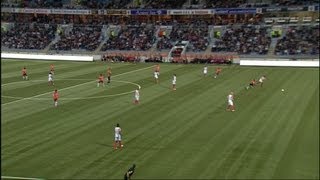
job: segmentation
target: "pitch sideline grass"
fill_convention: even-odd
[[[137,170],[133,178],[141,179],[160,178],[165,179],[192,178],[319,178],[319,87],[319,70],[315,68],[268,68],[229,66],[223,66],[222,76],[213,80],[214,66],[209,66],[209,77],[202,77],[202,65],[185,65],[161,64],[160,84],[153,84],[152,68],[119,76],[115,75],[144,68],[153,64],[120,64],[54,62],[56,69],[56,76],[60,78],[83,79],[92,78],[93,82],[100,72],[105,72],[108,65],[113,69],[114,80],[123,80],[141,84],[141,104],[137,106],[132,105],[132,94],[122,96],[89,100],[64,100],[62,96],[59,108],[53,108],[51,100],[45,101],[29,100],[25,102],[2,106],[2,142],[1,146],[2,158],[1,171],[3,175],[51,178],[120,178],[132,163],[137,163]],[[2,61],[2,83],[21,81],[20,72],[21,68],[26,65],[32,79],[45,79],[51,62],[35,61]],[[54,87],[49,87],[44,83],[35,83],[29,86],[13,85],[7,90],[3,88],[2,95],[11,93],[30,96],[52,91]],[[60,93],[67,96],[72,95],[91,96],[124,90],[132,91],[135,87],[106,88],[100,92],[90,91],[90,86],[78,86]],[[118,121],[123,128],[125,148],[121,151],[112,151],[113,128]],[[259,87],[246,91],[245,87],[252,78],[257,78],[265,73],[268,79],[263,89]],[[225,111],[226,96],[232,89],[236,94],[235,100],[237,111],[233,113]],[[173,72],[177,74],[177,92],[171,92],[171,80]],[[75,86],[83,81],[58,84],[60,88]],[[2,104],[13,100],[2,98]],[[92,82],[92,90],[97,87]],[[301,148],[302,144],[311,148]],[[280,92],[283,87],[286,92]]]

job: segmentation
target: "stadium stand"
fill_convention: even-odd
[[[184,23],[176,23],[178,22],[173,23],[172,28],[172,29],[169,34],[164,34],[164,31],[161,31],[158,35],[160,38],[158,42],[157,43],[157,49],[160,50],[167,49],[171,49],[176,42],[181,41],[187,41],[191,42],[189,49],[195,52],[200,51],[205,51],[209,43],[208,30],[208,23],[205,21],[190,21],[192,22]]]
[[[56,30],[56,25],[40,24],[32,23],[34,24],[20,24],[16,23],[13,28],[7,31],[2,33],[1,44],[4,47],[18,49],[39,49],[37,50],[43,49],[50,44],[50,42],[54,39]]]
[[[62,33],[60,41],[52,45],[50,49],[53,50],[61,50],[65,51],[77,49],[81,49],[90,51],[94,51],[99,45],[101,41],[100,39],[101,33],[101,26],[74,26],[71,32],[67,33]]]
[[[159,61],[160,57],[177,60],[185,60],[187,55],[193,58],[193,63],[230,62],[221,56],[203,57],[196,56],[203,53],[220,54],[231,52],[243,56],[254,56],[263,57],[276,56],[319,55],[319,15],[317,15],[319,0],[296,0],[292,1],[284,0],[251,1],[247,0],[218,0],[214,1],[204,0],[184,0],[180,1],[168,0],[90,0],[86,1],[80,0],[29,0],[21,1],[5,0],[1,2],[1,8],[8,7],[1,17],[2,24],[10,24],[9,28],[2,28],[2,38],[1,43],[3,47],[9,49],[32,50],[53,53],[61,51],[70,51],[82,53],[103,54],[115,51],[124,54],[128,51],[141,52],[145,51],[150,54],[156,54],[160,53],[163,55],[146,57],[145,61],[154,62]],[[136,55],[113,55],[104,56],[104,61],[113,57],[115,61],[141,61]],[[187,43],[182,47],[174,47],[182,41]],[[236,11],[223,10],[224,8],[236,9]],[[57,9],[58,13],[53,13],[51,9]],[[32,12],[30,8],[35,8],[36,12]],[[29,9],[20,9],[25,7]]]
[[[309,55],[307,54],[312,55],[319,54],[319,26],[309,27],[311,26],[300,26],[296,27],[290,27],[288,28],[285,36],[277,41],[274,54],[278,55]]]
[[[108,41],[104,44],[101,50],[103,51],[110,50],[146,50],[150,49],[155,41],[154,30],[154,26],[150,24],[142,24],[140,25],[127,25],[123,26],[121,30],[117,36],[110,36]]]
[[[267,54],[271,41],[271,37],[267,35],[267,28],[263,27],[257,28],[253,26],[244,26],[242,27],[232,28],[228,28],[221,38],[221,40],[217,40],[212,48],[212,52],[227,51],[236,52],[240,54],[245,54],[256,53],[261,55],[266,54]]]

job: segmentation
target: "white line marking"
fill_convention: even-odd
[[[6,86],[10,84],[22,83],[27,82],[40,82],[45,80],[23,80],[21,81],[17,81],[4,84],[1,85],[1,87]]]
[[[69,97],[64,98],[60,98],[60,99],[65,100],[75,100],[92,99],[102,98],[118,96],[123,95],[129,94],[135,91],[128,91],[130,92],[125,92],[116,94],[112,94],[103,96],[97,96],[87,97],[83,97],[67,98]],[[21,100],[22,99],[42,100],[49,100],[53,98],[44,97],[46,98],[29,97],[24,98],[24,97],[7,96],[0,96],[3,97],[8,98]],[[123,83],[132,84],[136,86],[140,89],[141,89],[141,86],[139,84],[127,81],[123,81],[111,80],[114,82],[119,82]],[[89,80],[91,80],[90,78]]]
[[[36,178],[22,177],[7,176],[1,176],[1,179],[14,179],[29,180],[45,180],[41,178]]]
[[[30,97],[21,99],[14,101],[2,104],[0,105],[3,106],[7,105],[18,102],[32,98],[35,98],[46,94],[53,93],[51,92],[48,92],[44,93]],[[148,67],[139,69],[123,73],[113,76],[114,77],[115,77],[127,74],[134,72],[141,71],[155,66],[150,66]],[[77,85],[71,86],[64,88],[60,89],[59,91],[65,90],[80,86],[86,84],[91,83],[97,81],[95,80],[93,81],[91,81],[83,83]]]

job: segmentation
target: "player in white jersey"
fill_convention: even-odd
[[[120,124],[117,124],[114,130],[115,131],[114,144],[114,149],[117,149],[119,145],[120,148],[124,147],[123,146],[121,140],[122,140],[121,137],[121,129],[119,125]]]
[[[139,100],[140,96],[139,89],[137,89],[134,91],[134,95],[135,101],[134,99],[134,104],[139,104]]]
[[[264,80],[266,80],[266,76],[264,75],[261,77],[260,78],[258,81],[258,82],[262,88]]]
[[[154,75],[155,83],[158,84],[159,82],[159,76],[158,72],[154,71]]]
[[[177,78],[176,80],[176,74],[173,75],[172,84],[172,88],[175,92],[176,88],[176,82]]]
[[[50,72],[48,75],[48,85],[54,85],[53,78],[53,74]]]
[[[203,75],[206,76],[207,76],[208,71],[208,67],[206,65],[203,70]]]
[[[228,106],[227,107],[227,111],[231,111],[229,110],[234,111],[235,111],[234,104],[233,99],[234,101],[234,93],[233,92],[229,92],[231,93],[227,96],[227,100]]]

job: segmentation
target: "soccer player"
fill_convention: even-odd
[[[158,84],[159,83],[159,79],[158,72],[154,71],[154,75],[155,83]]]
[[[99,85],[102,84],[104,88],[105,85],[104,82],[104,77],[101,73],[100,76],[99,75],[98,80],[97,87],[101,86]]]
[[[160,65],[158,63],[155,67],[155,73],[156,71],[159,77],[160,74]]]
[[[262,88],[264,80],[266,80],[266,76],[264,74],[263,76],[259,78],[258,82]]]
[[[51,74],[55,75],[54,74],[54,64],[51,64],[50,66],[50,70]]]
[[[112,74],[110,66],[107,70],[107,79],[108,79],[107,83],[110,83],[111,81],[111,76]]]
[[[208,68],[207,66],[204,66],[203,73],[204,76],[207,76]]]
[[[220,73],[221,73],[222,69],[220,67],[216,68],[216,69],[215,73],[214,78],[217,78]]]
[[[50,72],[49,71],[48,78],[48,83],[49,87],[50,85],[54,85],[53,74]]]
[[[23,67],[22,72],[22,76],[23,80],[28,80],[27,71],[26,67]]]
[[[248,87],[246,88],[249,89],[249,87],[253,88],[256,84],[256,80],[254,78],[250,83]]]
[[[119,125],[120,124],[117,124],[114,130],[115,132],[114,147],[114,149],[117,149],[119,145],[120,148],[124,147],[123,146],[121,143],[121,129]]]
[[[136,165],[134,164],[133,163],[132,167],[129,168],[127,172],[126,172],[124,176],[124,180],[130,180],[132,175],[134,174],[135,169]]]
[[[172,88],[175,92],[176,88],[176,74],[173,75],[172,84]]]
[[[227,100],[228,106],[227,107],[227,111],[231,111],[229,110],[234,111],[235,111],[234,104],[233,99],[234,101],[234,93],[233,92],[229,92],[231,93],[227,96]]]
[[[139,101],[140,95],[138,87],[134,92],[134,98],[135,96],[134,104],[139,104]]]
[[[58,101],[59,95],[57,90],[56,88],[53,94],[54,106],[57,107],[58,105]]]

